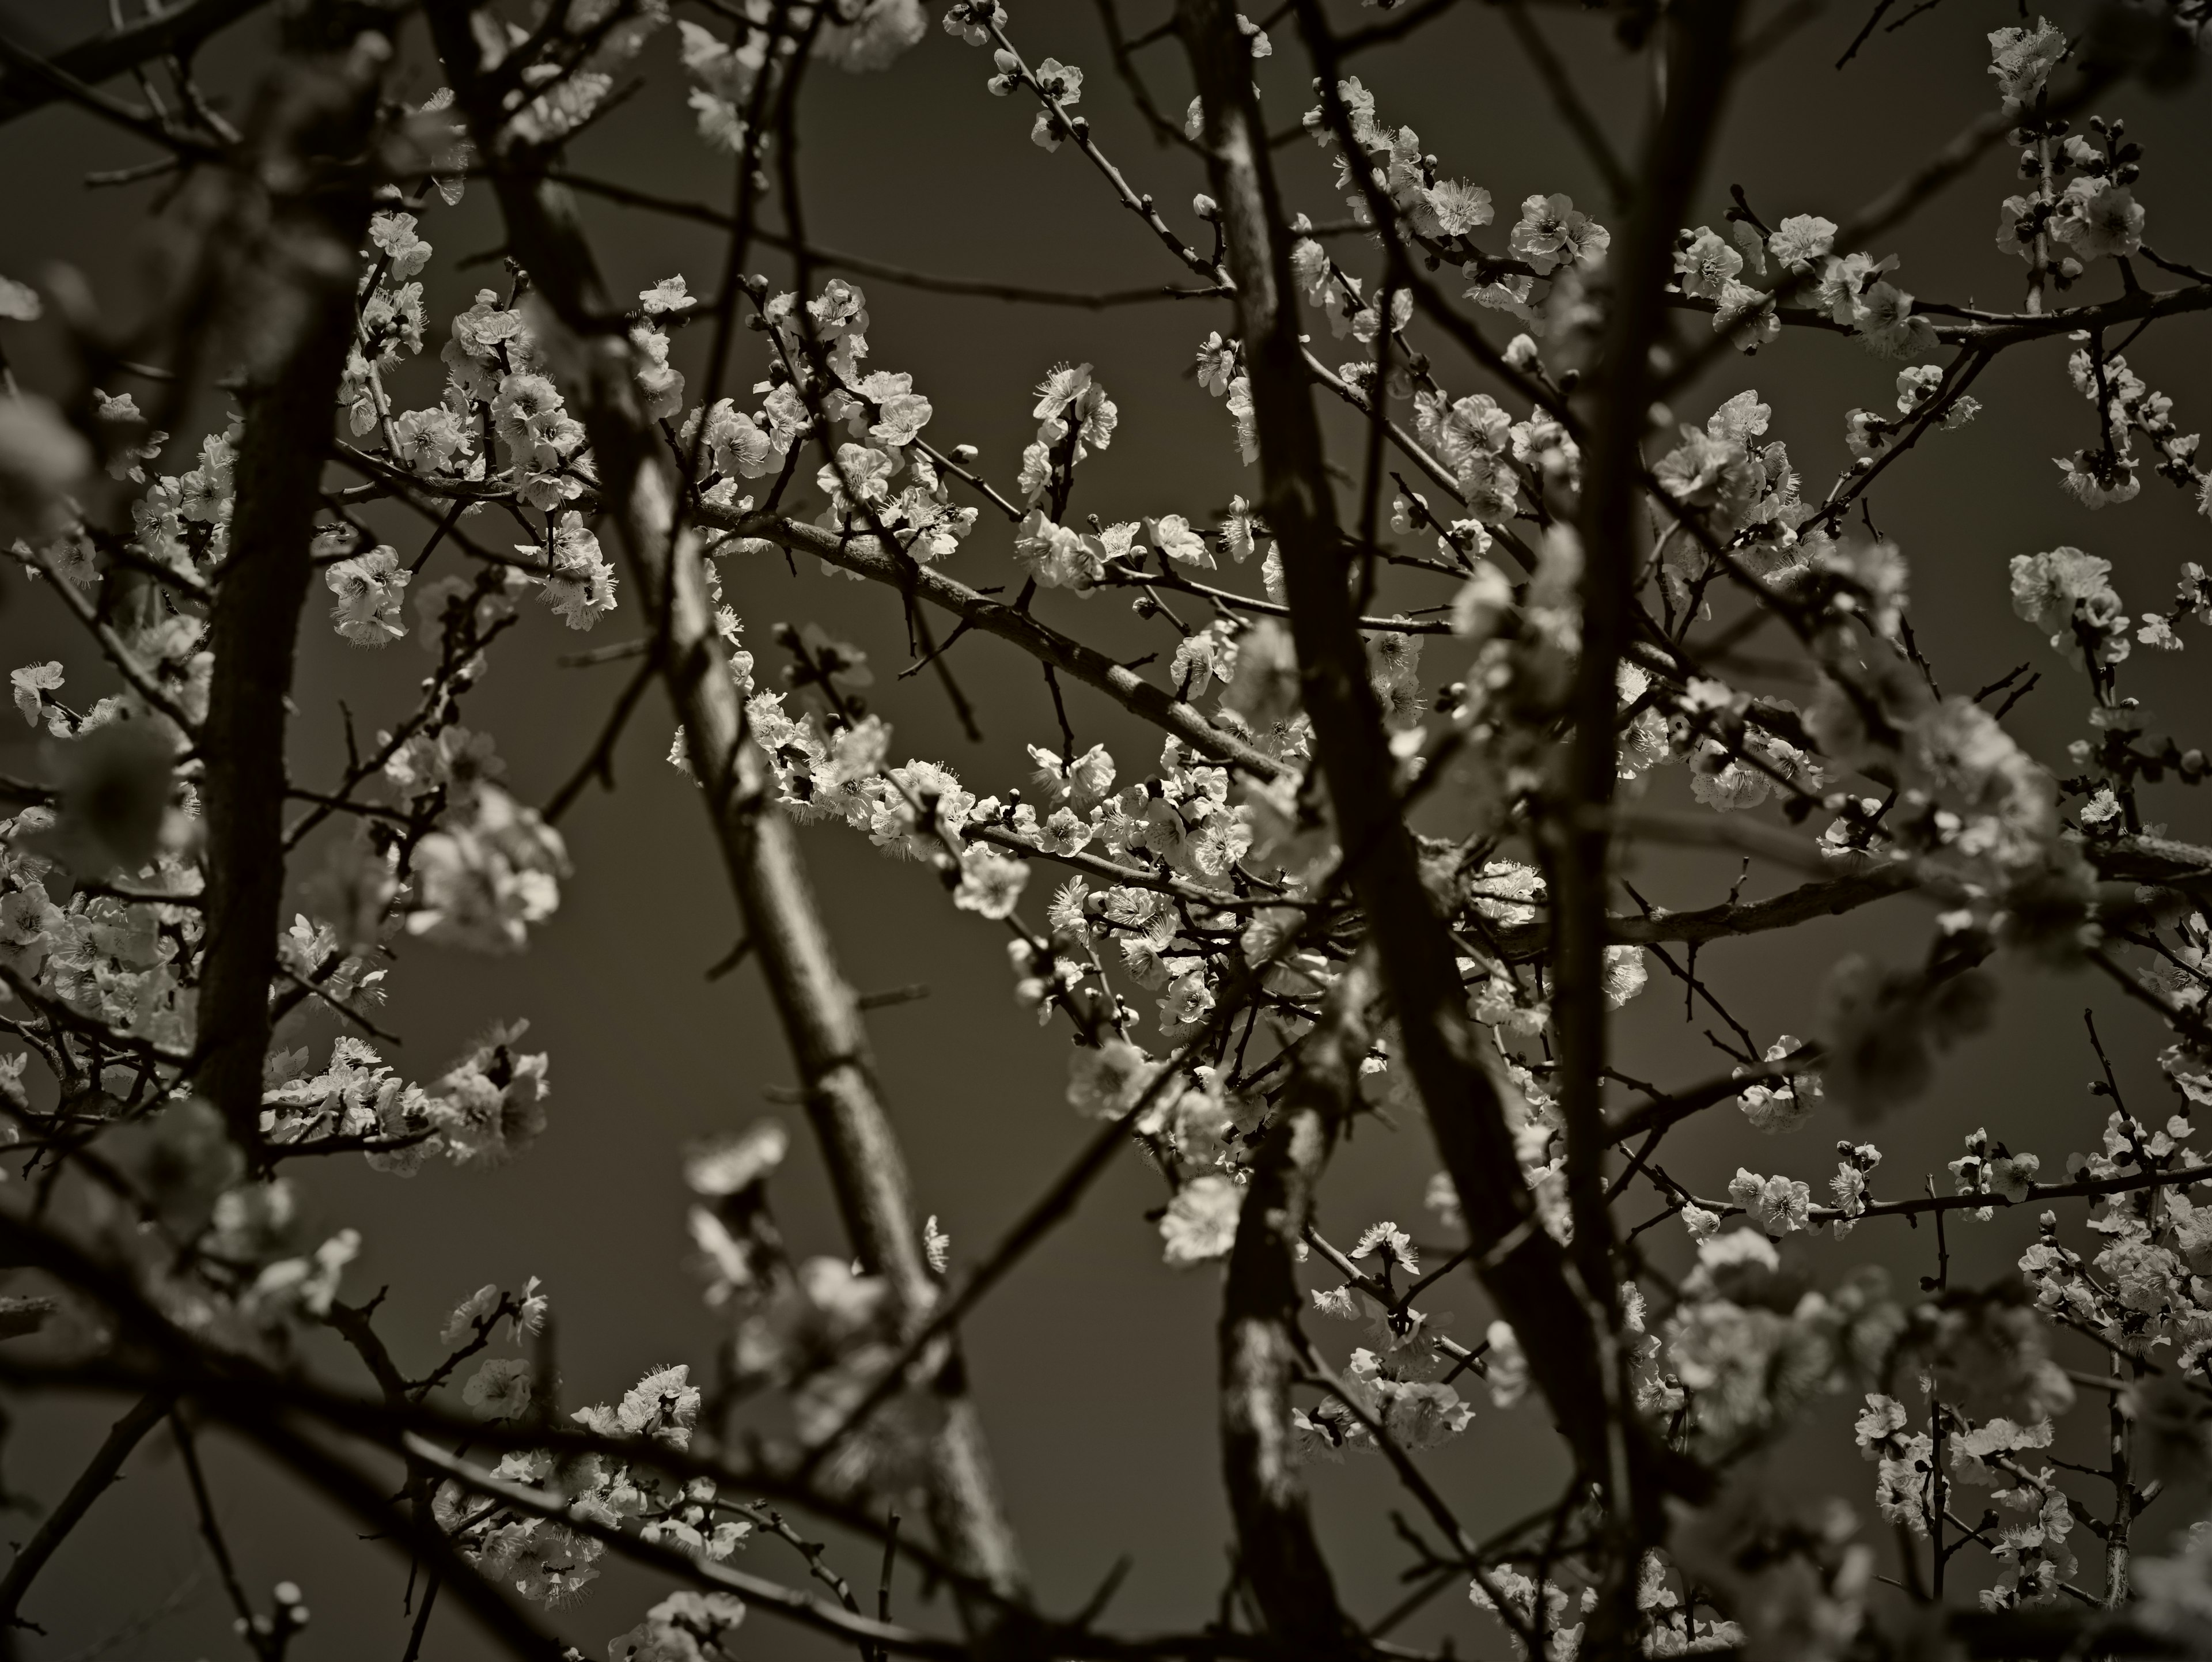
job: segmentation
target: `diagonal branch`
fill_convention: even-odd
[[[111,624],[102,620],[97,611],[62,570],[52,552],[35,549],[30,557],[50,581],[66,607],[94,636],[104,654],[135,693],[152,709],[166,717],[189,740],[197,737],[198,730],[185,709],[168,695]]]
[[[844,570],[896,587],[910,587],[914,594],[960,617],[970,628],[1008,642],[1055,669],[1105,694],[1125,709],[1177,736],[1211,760],[1230,763],[1264,780],[1281,773],[1281,764],[1247,741],[1206,720],[1195,708],[1086,644],[1050,628],[1032,616],[919,563],[906,573],[873,536],[849,536],[780,516],[731,514],[706,504],[698,510],[702,522],[769,542],[795,553],[814,556]]]
[[[145,140],[181,155],[204,160],[221,159],[222,152],[202,140],[171,129],[167,125],[92,87],[50,62],[0,34],[0,62],[15,70],[9,81],[40,87],[52,99],[66,101]]]
[[[50,55],[44,62],[81,84],[94,85],[158,58],[173,55],[187,58],[210,35],[262,8],[269,0],[190,0],[143,18]],[[14,119],[64,96],[51,79],[21,66],[0,78],[0,125]]]
[[[173,1403],[169,1411],[172,1433],[193,1497],[201,1534],[210,1551],[248,1646],[263,1662],[270,1662],[269,1643],[252,1626],[256,1612],[238,1573],[236,1562],[220,1525],[211,1491],[198,1452],[197,1440],[188,1422]]]
[[[878,259],[795,241],[790,235],[756,227],[751,238],[763,245],[803,257],[811,265],[921,291],[955,296],[1097,311],[1159,301],[1226,298],[1226,291],[1218,288],[1180,288],[1158,285],[1105,291],[1074,291],[988,279],[973,279],[916,271]],[[619,205],[730,229],[735,228],[736,218],[722,210],[562,169],[548,169],[544,177]],[[473,176],[487,176],[478,168]]]
[[[0,1583],[0,1635],[21,1623],[18,1612],[25,1593],[54,1553],[120,1474],[123,1465],[143,1439],[167,1415],[174,1400],[173,1393],[158,1390],[145,1396],[120,1418],[65,1495],[20,1549]]]
[[[957,1662],[972,1655],[968,1645],[878,1621],[815,1596],[696,1555],[570,1513],[560,1496],[498,1476],[410,1432],[402,1435],[410,1457],[518,1513],[560,1521],[565,1527],[598,1540],[615,1554],[706,1586],[738,1593],[743,1599],[813,1630],[911,1656]]]
[[[1509,0],[1501,7],[1508,24],[1544,84],[1563,123],[1575,136],[1601,181],[1616,211],[1626,210],[1633,197],[1634,185],[1594,115],[1577,89],[1566,69],[1527,9],[1526,0]]]
[[[1178,19],[1202,98],[1212,193],[1220,204],[1230,271],[1240,295],[1241,330],[1256,413],[1267,515],[1281,547],[1304,697],[1343,847],[1353,852],[1350,879],[1374,937],[1413,1072],[1480,1251],[1510,1235],[1532,1210],[1506,1119],[1508,1081],[1491,1038],[1469,1018],[1449,936],[1421,884],[1413,842],[1398,812],[1390,758],[1347,590],[1347,569],[1328,491],[1325,455],[1299,338],[1287,248],[1276,230],[1285,221],[1252,88],[1249,48],[1228,0],[1182,0]],[[1485,1284],[1523,1340],[1534,1374],[1588,1473],[1605,1470],[1603,1397],[1595,1343],[1583,1306],[1567,1286],[1557,1244],[1536,1228],[1486,1271]]]
[[[805,1086],[807,1105],[855,1251],[868,1270],[884,1278],[893,1318],[905,1332],[925,1324],[939,1293],[926,1261],[902,1151],[884,1108],[861,1014],[816,904],[791,823],[778,809],[766,759],[747,737],[744,714],[716,630],[698,533],[682,526],[659,434],[646,419],[634,387],[629,349],[622,337],[600,331],[574,339],[570,387],[597,460],[602,494],[663,645],[660,667],[746,927]],[[482,151],[497,157],[496,186],[513,249],[557,315],[573,325],[615,314],[564,189],[532,178],[528,155],[499,154],[502,113],[497,90],[477,74],[468,0],[443,0],[429,8],[434,36]],[[939,1348],[928,1380],[938,1419],[927,1451],[933,1513],[954,1563],[1005,1592],[1019,1589],[1023,1574],[957,1359],[949,1342]]]
[[[503,1648],[526,1662],[561,1662],[573,1653],[538,1627],[535,1620],[507,1590],[470,1562],[436,1525],[411,1518],[385,1494],[380,1478],[373,1478],[295,1428],[282,1415],[236,1416],[228,1420],[234,1432],[254,1442],[383,1538],[405,1543],[429,1563],[434,1574]]]

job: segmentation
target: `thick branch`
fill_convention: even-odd
[[[243,1148],[257,1145],[284,869],[282,813],[286,788],[285,723],[299,622],[312,573],[311,546],[324,449],[355,325],[352,279],[370,208],[370,178],[350,162],[368,134],[381,53],[358,51],[294,58],[264,94],[264,172],[279,165],[305,174],[298,194],[275,203],[276,222],[246,259],[249,301],[245,432],[236,470],[237,504],[209,636],[215,661],[200,747],[205,762],[207,940],[198,1008],[199,1083]]]
[[[816,905],[791,823],[777,808],[767,761],[746,737],[743,708],[716,630],[697,533],[678,527],[675,491],[659,439],[637,401],[629,349],[621,337],[599,332],[575,341],[570,392],[590,437],[605,503],[628,554],[643,606],[665,631],[661,667],[747,928],[804,1081],[807,1104],[855,1251],[867,1269],[885,1278],[894,1318],[908,1331],[926,1322],[938,1292],[925,1260],[902,1154],[884,1110],[857,1001]],[[1004,1592],[1019,1588],[1023,1574],[958,1364],[947,1344],[931,1378],[942,1421],[930,1448],[933,1510],[955,1564]],[[556,312],[570,323],[614,314],[564,189],[539,181],[507,156],[495,180],[513,248]],[[468,4],[450,0],[430,8],[436,41],[482,150],[495,155],[501,118],[497,92],[477,76]]]
[[[1355,1093],[1359,1062],[1368,1044],[1366,1008],[1378,989],[1370,952],[1353,960],[1332,989],[1322,1016],[1300,1047],[1298,1065],[1276,1122],[1255,1153],[1230,1259],[1218,1337],[1222,1454],[1238,1543],[1237,1562],[1270,1632],[1301,1658],[1343,1657],[1357,1652],[1310,1519],[1305,1491],[1295,1464],[1289,1395],[1304,1347],[1297,1320],[1300,1301],[1292,1256],[1312,1212],[1317,1183]]]
[[[1491,1039],[1468,1016],[1451,941],[1420,882],[1413,843],[1397,812],[1393,768],[1347,590],[1347,569],[1328,488],[1325,454],[1298,333],[1286,246],[1276,234],[1285,220],[1251,85],[1249,52],[1228,0],[1182,0],[1178,20],[1202,98],[1212,193],[1220,204],[1230,271],[1240,295],[1241,329],[1257,418],[1267,516],[1281,548],[1304,701],[1356,895],[1370,922],[1413,1075],[1480,1251],[1513,1233],[1532,1207],[1506,1123],[1506,1075]],[[1594,1337],[1582,1305],[1567,1286],[1556,1244],[1536,1228],[1486,1273],[1486,1285],[1523,1341],[1534,1373],[1587,1471],[1604,1470],[1603,1400]]]
[[[2105,880],[2158,885],[2202,899],[2212,899],[2212,849],[2149,835],[2136,835],[2087,846],[2083,851]]]
[[[76,81],[93,85],[170,54],[188,58],[206,38],[265,5],[268,0],[191,0],[52,54],[46,62]],[[60,94],[52,82],[20,68],[0,77],[0,123],[8,122],[56,100]]]
[[[1697,943],[1772,931],[1824,916],[1838,915],[1870,902],[1909,891],[1915,886],[1916,875],[1911,865],[1901,863],[1876,866],[1864,872],[1804,884],[1763,901],[1730,903],[1686,911],[1656,910],[1648,916],[1614,916],[1607,922],[1607,938],[1613,942],[1628,944]]]
[[[1650,348],[1662,335],[1675,233],[1700,169],[1728,82],[1738,0],[1695,0],[1675,9],[1668,33],[1667,102],[1650,137],[1623,248],[1611,263],[1613,295],[1579,517],[1583,549],[1581,650],[1572,699],[1574,739],[1547,840],[1557,895],[1554,1007],[1560,1047],[1559,1093],[1566,1134],[1568,1191],[1582,1275],[1592,1291],[1610,1287],[1613,1234],[1605,1201],[1602,1074],[1606,1058],[1605,952],[1611,803],[1617,770],[1617,665],[1631,638],[1642,551],[1637,534],[1642,440],[1650,420]]]

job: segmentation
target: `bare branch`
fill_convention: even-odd
[[[223,28],[261,9],[269,0],[187,0],[125,25],[51,55],[46,62],[79,82],[92,86],[167,56],[190,57],[201,43]],[[20,67],[0,79],[0,125],[41,107],[64,95],[51,80]]]
[[[126,1460],[143,1439],[167,1415],[175,1398],[172,1393],[158,1390],[145,1396],[118,1420],[61,1501],[46,1516],[0,1580],[0,1631],[22,1623],[18,1614],[24,1596],[47,1562],[107,1488],[117,1480]]]
[[[109,123],[164,149],[200,159],[219,159],[222,153],[204,143],[97,90],[59,66],[0,35],[0,60],[13,67],[9,82],[43,88],[50,99],[70,102]]]
[[[1219,287],[1187,288],[1158,285],[1106,291],[1077,291],[919,271],[868,257],[793,241],[789,236],[756,227],[750,234],[757,242],[789,253],[803,252],[808,264],[916,290],[953,296],[1095,311],[1153,302],[1226,298],[1229,291]],[[730,229],[737,223],[731,215],[711,207],[560,169],[548,169],[544,177],[581,192],[626,206]]]
[[[1501,9],[1516,38],[1535,68],[1563,122],[1577,137],[1618,211],[1628,209],[1632,198],[1633,183],[1558,56],[1527,9],[1526,0],[1507,0]]]

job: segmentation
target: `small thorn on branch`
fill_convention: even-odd
[[[927,983],[916,983],[859,995],[856,1003],[862,1011],[887,1008],[926,998],[929,995],[930,989]]]
[[[617,642],[582,652],[562,655],[556,661],[563,668],[586,667],[643,655],[650,651],[653,644],[649,638],[641,638]]]
[[[740,966],[752,951],[752,944],[749,937],[743,937],[737,941],[726,954],[706,971],[704,978],[710,983],[722,978]]]

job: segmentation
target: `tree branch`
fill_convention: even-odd
[[[146,1395],[119,1419],[65,1495],[22,1546],[0,1583],[0,1634],[21,1623],[18,1613],[23,1597],[48,1561],[118,1476],[129,1457],[143,1438],[167,1416],[175,1399],[172,1392],[158,1390]]]
[[[1115,290],[1076,291],[919,271],[868,257],[800,243],[775,231],[753,228],[752,240],[786,253],[803,253],[808,264],[916,290],[962,297],[1096,311],[1152,302],[1227,298],[1226,289],[1157,285]],[[620,205],[729,229],[737,224],[732,215],[705,204],[664,196],[562,169],[550,169],[544,178]]]
[[[1358,1066],[1368,1045],[1366,1010],[1378,989],[1371,951],[1354,959],[1331,989],[1323,1014],[1300,1047],[1296,1071],[1274,1124],[1255,1154],[1229,1263],[1218,1339],[1223,1462],[1238,1545],[1237,1562],[1270,1632],[1300,1658],[1350,1657],[1358,1652],[1309,1517],[1305,1488],[1296,1467],[1289,1395],[1304,1346],[1297,1322],[1301,1301],[1291,1257],[1312,1212],[1318,1182],[1355,1093]]]
[[[287,29],[315,55],[292,58],[264,93],[260,149],[268,161],[308,173],[308,184],[276,206],[276,224],[245,257],[252,305],[235,515],[208,636],[215,661],[204,729],[207,939],[198,1008],[197,1079],[242,1148],[257,1148],[283,878],[286,699],[292,677],[298,624],[312,572],[310,552],[324,449],[354,328],[355,253],[367,231],[372,178],[352,162],[370,129],[382,55],[344,51],[352,40],[308,36],[325,10],[318,7]]]
[[[597,332],[575,339],[571,391],[592,442],[604,501],[622,539],[645,608],[662,630],[661,668],[752,944],[805,1083],[807,1105],[855,1251],[866,1269],[884,1278],[894,1321],[906,1332],[924,1324],[939,1293],[927,1264],[902,1150],[882,1102],[865,1026],[817,907],[791,823],[777,808],[768,761],[746,736],[744,715],[714,622],[697,532],[682,526],[659,437],[644,416],[633,385],[629,350],[622,336]],[[556,314],[572,327],[614,314],[565,190],[532,178],[527,159],[498,151],[502,114],[496,90],[477,75],[467,0],[441,0],[429,7],[434,37],[482,150],[500,162],[495,179],[512,247]],[[928,1452],[933,1514],[955,1564],[1004,1592],[1019,1590],[1023,1574],[977,1422],[949,1342],[928,1374],[942,1417]]]
[[[93,85],[172,54],[187,58],[208,37],[266,5],[269,0],[191,0],[52,54],[46,61],[53,68],[87,85]],[[0,77],[0,125],[55,101],[63,95],[51,81],[21,68]]]
[[[1535,69],[1563,122],[1575,136],[1602,184],[1615,211],[1626,211],[1633,198],[1634,185],[1596,119],[1579,94],[1565,68],[1528,11],[1525,0],[1507,0],[1500,8],[1511,31]]]
[[[186,740],[198,740],[199,732],[181,706],[168,695],[111,625],[100,618],[97,611],[64,575],[50,551],[34,549],[31,558],[52,581],[63,603],[94,636],[105,655],[143,701],[177,726]]]
[[[1249,50],[1228,0],[1182,0],[1178,24],[1200,89],[1212,193],[1220,204],[1230,271],[1240,295],[1241,332],[1255,408],[1267,516],[1282,552],[1303,694],[1354,891],[1367,917],[1406,1042],[1407,1057],[1480,1250],[1510,1234],[1532,1208],[1506,1122],[1509,1085],[1491,1038],[1469,1018],[1451,941],[1421,885],[1413,840],[1397,813],[1393,768],[1347,590],[1347,568],[1328,490],[1325,454],[1300,338],[1286,247],[1275,231],[1285,221],[1251,84]],[[1539,1228],[1488,1269],[1485,1284],[1523,1340],[1534,1373],[1585,1471],[1603,1470],[1603,1401],[1594,1338],[1581,1303],[1567,1287],[1557,1245]],[[1304,8],[1310,40],[1324,27],[1316,9]]]
[[[701,522],[759,539],[795,553],[811,555],[845,570],[897,587],[911,587],[914,594],[962,618],[972,628],[1013,644],[1055,669],[1107,695],[1125,709],[1171,733],[1211,759],[1233,764],[1264,780],[1279,775],[1282,765],[1264,752],[1206,720],[1196,709],[1096,649],[923,563],[905,574],[874,536],[843,537],[830,530],[776,516],[728,514],[707,505],[700,509]]]
[[[1729,82],[1739,0],[1692,0],[1674,10],[1667,33],[1667,97],[1648,142],[1625,245],[1609,263],[1613,295],[1578,519],[1583,553],[1581,646],[1571,701],[1573,745],[1547,810],[1543,839],[1555,889],[1553,969],[1559,1069],[1556,1081],[1565,1127],[1568,1197],[1575,1229],[1574,1251],[1590,1293],[1611,1300],[1613,1230],[1605,1199],[1603,1093],[1607,1015],[1605,975],[1612,801],[1618,767],[1618,664],[1630,640],[1643,552],[1637,534],[1642,440],[1650,423],[1651,348],[1666,326],[1665,293],[1678,226],[1698,174]],[[1638,1495],[1638,1527],[1658,1527],[1655,1497]]]

